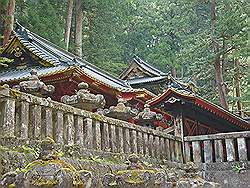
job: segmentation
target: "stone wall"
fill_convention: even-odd
[[[193,185],[207,185],[204,187],[221,187],[216,184],[211,182],[205,181],[197,175],[197,168],[193,169],[193,165],[189,166],[181,163],[170,162],[151,159],[140,158],[140,164],[145,168],[136,170],[127,170],[130,165],[124,162],[128,159],[125,155],[122,159],[111,153],[105,154],[99,152],[93,153],[88,153],[88,149],[83,151],[87,153],[84,157],[68,150],[63,150],[63,148],[58,147],[59,151],[64,151],[63,156],[59,158],[66,163],[71,165],[78,171],[84,170],[91,173],[91,184],[89,187],[97,188],[106,187],[139,187],[143,188],[150,187],[190,187]],[[9,175],[10,179],[7,179],[10,183],[12,175],[16,176],[16,182],[15,186],[19,187],[17,183],[20,180],[16,175],[22,173],[28,174],[34,172],[28,167],[34,167],[40,164],[44,169],[46,163],[51,160],[47,159],[43,163],[37,157],[37,152],[35,149],[39,146],[19,145],[15,146],[12,144],[7,147],[0,147],[0,180],[1,184],[7,178],[1,178]],[[134,181],[138,181],[137,174],[139,179],[146,171],[152,171],[159,175],[158,172],[165,176],[161,177],[157,177],[157,181],[162,180],[165,185],[164,186],[156,185],[148,186],[143,182],[137,185],[133,185],[127,184],[127,186],[122,185],[114,186],[104,186],[103,182],[106,176],[112,174],[116,174],[119,172],[123,172],[126,179],[133,171],[133,177]],[[34,176],[25,175],[24,180],[29,180],[33,181]],[[53,171],[53,168],[47,166],[52,171]],[[12,187],[15,184],[11,183]],[[2,186],[6,188],[9,186]],[[3,175],[4,173],[8,174]],[[57,162],[59,162],[58,158]]]
[[[250,182],[250,161],[245,161],[247,162],[227,162],[207,163],[203,163],[200,167],[200,171],[202,175],[202,177],[208,181],[216,182],[221,184],[223,188],[249,188]]]

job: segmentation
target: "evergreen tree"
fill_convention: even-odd
[[[81,9],[82,19],[82,26],[76,30],[76,8],[72,11],[71,30],[66,36],[70,36],[68,50],[75,53],[76,34],[82,29],[82,39],[77,39],[82,46],[83,58],[105,70],[117,76],[127,66],[127,62],[132,58],[134,54],[138,55],[154,66],[186,82],[193,81],[196,85],[197,94],[211,101],[226,107],[219,94],[223,91],[230,110],[236,110],[237,105],[242,104],[243,111],[248,108],[249,94],[249,74],[247,70],[249,59],[249,45],[247,45],[249,28],[247,20],[249,13],[249,2],[245,0],[230,0],[226,1],[220,0],[195,1],[185,0],[146,0],[142,1],[126,0],[83,0]],[[64,42],[65,27],[68,10],[68,1],[49,0],[16,0],[16,16],[20,23],[35,33],[62,47],[67,47],[68,42]],[[216,5],[213,10],[216,14],[216,21],[211,16],[211,8],[215,1]],[[218,81],[218,67],[223,81]],[[7,9],[0,6],[0,13]],[[1,13],[0,22],[5,18]],[[3,4],[7,5],[5,0],[1,0]]]

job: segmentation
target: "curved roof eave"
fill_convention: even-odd
[[[31,32],[20,25],[18,24],[14,33],[18,38],[23,45],[29,49],[33,53],[41,58],[46,61],[49,61],[52,65],[53,66],[61,65],[62,64],[75,65],[79,66],[83,68],[83,70],[91,72],[98,78],[95,78],[104,82],[108,82],[110,85],[114,85],[114,87],[120,87],[131,88],[131,86],[125,81],[116,78],[109,74],[108,74],[85,60],[78,57],[73,54],[68,52],[43,38],[34,33]]]
[[[191,100],[193,100],[194,104],[203,108],[207,110],[216,114],[226,120],[238,125],[242,127],[242,126],[248,129],[250,129],[250,124],[246,121],[240,117],[239,117],[232,113],[219,106],[212,103],[204,99],[197,96],[196,97],[194,93],[189,93],[185,91],[180,92],[172,88],[168,88],[165,92],[160,95],[149,100],[146,102],[151,106],[155,106],[167,97],[171,95],[172,93],[177,95],[178,96]]]

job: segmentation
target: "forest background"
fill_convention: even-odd
[[[128,66],[128,62],[136,55],[161,70],[184,82],[194,82],[196,93],[202,97],[242,116],[249,116],[250,110],[250,93],[249,54],[250,50],[249,39],[249,22],[250,2],[246,0],[0,0],[0,35],[3,35],[1,45],[5,43],[9,36],[8,32],[12,27],[13,17],[26,28],[67,50],[83,58],[117,77]]]

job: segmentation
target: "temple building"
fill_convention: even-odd
[[[126,80],[129,85],[134,88],[145,88],[155,94],[159,94],[163,92],[164,90],[168,88],[172,88],[190,91],[193,91],[193,83],[185,84],[178,81],[168,74],[161,71],[154,67],[153,67],[147,63],[137,56],[134,56],[134,57],[130,63],[129,67],[125,70],[124,70],[120,76],[121,80]]]
[[[53,85],[55,88],[55,92],[50,96],[53,100],[60,101],[61,97],[65,95],[71,95],[75,93],[78,83],[85,82],[89,84],[91,92],[95,94],[100,93],[104,95],[107,100],[107,105],[115,105],[119,97],[125,100],[132,100],[131,103],[143,103],[156,95],[144,89],[134,89],[126,82],[116,78],[106,73],[82,59],[58,47],[39,36],[29,31],[17,23],[10,42],[5,46],[1,56],[3,56],[15,60],[6,68],[1,67],[0,74],[0,84],[8,83],[12,87],[20,82],[29,78],[32,69],[36,69],[38,76],[44,83]]]
[[[146,102],[153,108],[157,107],[167,112],[181,121],[181,123],[183,126],[183,131],[182,129],[184,135],[199,135],[212,134],[224,132],[229,132],[249,130],[250,129],[250,125],[247,121],[220,107],[198,96],[191,92],[187,92],[186,90],[180,90],[169,88],[158,96]]]
[[[12,37],[1,53],[1,57],[6,57],[14,60],[6,67],[0,67],[0,85],[8,84],[11,87],[21,91],[38,92],[44,97],[49,97],[53,100],[64,103],[93,112],[97,112],[103,115],[135,123],[142,126],[158,127],[171,131],[171,127],[175,127],[175,131],[185,135],[195,135],[237,131],[250,130],[250,126],[248,122],[216,105],[199,97],[194,93],[193,84],[185,84],[178,81],[169,75],[153,67],[135,55],[128,68],[121,74],[119,79],[112,76],[84,60],[60,48],[18,24],[16,24]]]

